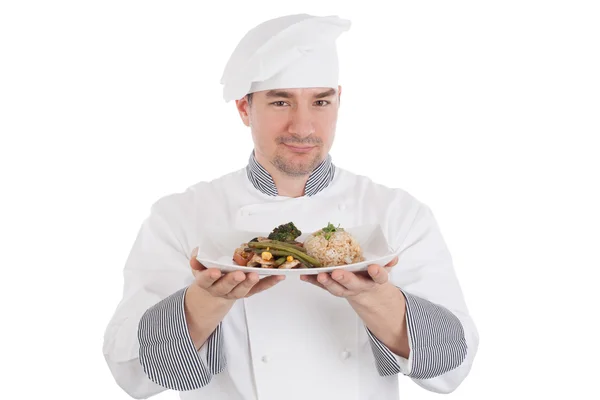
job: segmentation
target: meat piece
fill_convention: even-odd
[[[291,269],[300,264],[300,263],[301,262],[296,259],[295,259],[291,261],[292,262],[288,261],[284,262],[280,267],[279,265],[279,269]]]
[[[260,255],[256,254],[254,254],[247,264],[248,267],[256,267],[269,268],[273,268],[275,262],[273,259],[269,260],[264,260]]]

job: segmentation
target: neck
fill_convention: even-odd
[[[277,189],[278,195],[286,197],[300,197],[305,195],[305,190],[306,184],[310,176],[310,174],[298,176],[290,176],[280,171],[276,168],[259,154],[255,153],[256,159],[271,176]]]
[[[306,184],[308,180],[309,176],[296,177],[282,176],[280,172],[278,175],[272,175],[275,184],[277,188],[278,194],[285,197],[295,197],[293,198],[304,196]]]

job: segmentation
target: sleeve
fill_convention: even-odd
[[[406,301],[406,320],[409,339],[410,354],[408,360],[392,352],[369,331],[369,335],[379,374],[385,376],[402,373],[427,390],[438,393],[450,393],[458,387],[469,373],[479,344],[479,337],[475,324],[470,316],[453,266],[453,262],[436,221],[430,209],[425,205],[421,204],[415,214],[414,219],[403,241],[398,264],[391,270],[390,279],[404,294]]]
[[[140,346],[139,357],[142,367],[151,380],[166,388],[181,391],[187,391],[197,389],[206,385],[210,382],[212,375],[221,372],[225,365],[222,348],[221,323],[213,332],[206,343],[207,357],[206,364],[200,354],[202,349],[196,349],[189,334],[184,309],[184,300],[186,289],[181,289],[148,309],[141,318],[138,330],[138,338]]]
[[[213,374],[221,371],[225,364],[222,348],[221,325],[217,328],[200,349],[195,349],[187,328],[183,303],[186,289],[194,281],[189,266],[189,257],[186,244],[186,228],[183,221],[194,219],[192,206],[187,208],[160,201],[153,205],[150,214],[141,226],[125,264],[123,295],[106,329],[104,336],[103,353],[108,366],[117,384],[133,398],[147,398],[169,389],[179,391],[197,389],[209,383]]]

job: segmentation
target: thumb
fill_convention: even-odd
[[[200,271],[205,269],[200,262],[196,259],[198,252],[198,247],[195,247],[192,252],[190,259],[190,266],[193,270],[197,270]]]
[[[397,265],[398,261],[399,261],[399,257],[397,256],[387,264],[386,263],[385,267],[392,267],[396,265]]]

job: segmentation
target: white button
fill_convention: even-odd
[[[346,205],[342,203],[338,205],[339,210],[342,211],[346,209]]]
[[[262,362],[264,363],[268,363],[269,360],[268,355],[267,357],[266,355],[262,357]]]
[[[345,360],[349,358],[350,358],[350,352],[348,351],[343,351],[341,354],[341,358]]]

